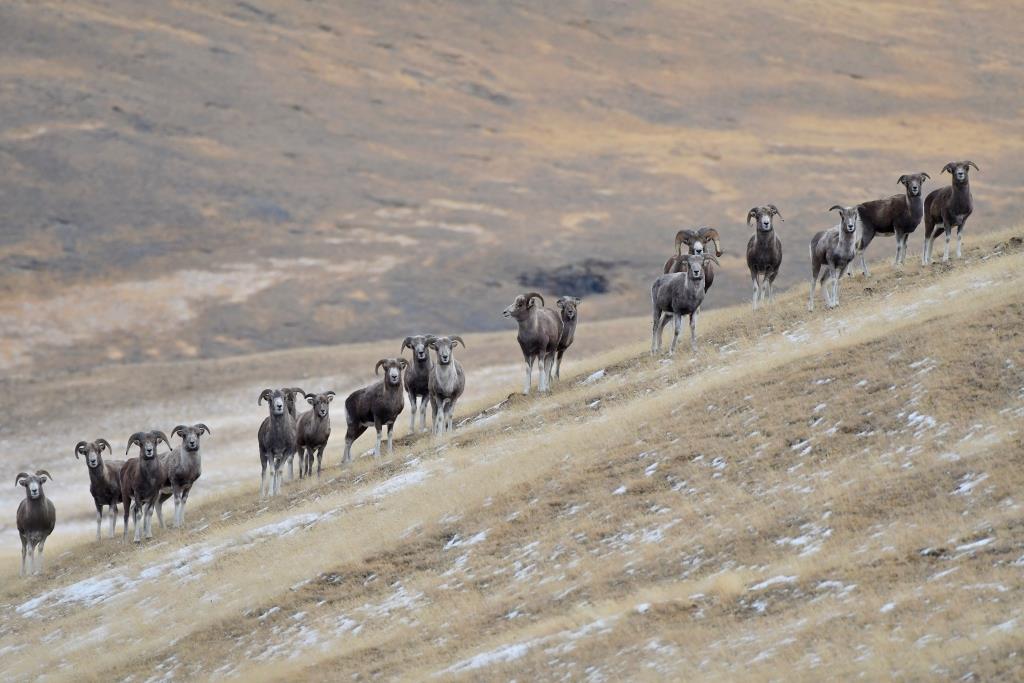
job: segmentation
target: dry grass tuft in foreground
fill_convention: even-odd
[[[952,265],[879,272],[870,282],[845,280],[842,309],[806,314],[802,287],[783,296],[774,309],[752,315],[745,307],[718,311],[703,320],[700,353],[652,360],[641,342],[589,359],[549,397],[516,398],[464,425],[448,444],[411,440],[380,468],[364,461],[345,471],[332,467],[322,482],[292,485],[277,501],[257,503],[252,487],[202,499],[188,530],[137,549],[114,543],[76,545],[58,558],[39,581],[15,581],[8,571],[0,599],[0,647],[8,680],[25,680],[44,670],[55,679],[236,677],[253,678],[547,679],[702,678],[722,680],[897,678],[1015,679],[1024,675],[1019,654],[1024,530],[1021,509],[1024,397],[1024,251],[1005,234]]]

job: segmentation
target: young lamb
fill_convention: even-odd
[[[957,258],[962,258],[962,240],[966,220],[973,212],[973,200],[969,184],[969,167],[979,170],[975,162],[969,161],[948,162],[942,170],[951,174],[952,178],[951,185],[931,191],[924,201],[925,227],[925,242],[922,257],[922,264],[927,266],[930,262],[935,239],[942,230],[945,234],[945,247],[942,262],[948,262],[952,229],[957,227]]]
[[[96,509],[96,541],[101,540],[101,531],[103,507],[107,505],[109,512],[110,537],[114,538],[118,511],[117,506],[121,502],[120,473],[125,461],[119,460],[105,461],[102,456],[103,449],[113,454],[110,444],[103,438],[91,442],[79,441],[75,448],[75,458],[80,459],[84,454],[89,473],[90,490]]]
[[[869,275],[864,252],[875,236],[879,234],[895,234],[897,247],[894,265],[901,265],[905,260],[909,235],[915,231],[920,222],[923,212],[921,189],[924,181],[931,178],[927,173],[901,175],[897,183],[905,185],[905,194],[896,195],[886,198],[865,202],[857,206],[861,227],[861,235],[856,248],[860,252],[862,269],[865,276]]]
[[[717,264],[716,258],[710,255],[689,255],[684,257],[688,265],[685,272],[665,274],[659,276],[653,284],[651,293],[653,320],[651,354],[655,354],[661,350],[663,329],[671,317],[674,323],[674,334],[668,355],[674,355],[682,325],[682,317],[688,314],[691,334],[691,348],[696,351],[696,325],[698,312],[705,293],[704,284],[704,265],[709,261]]]
[[[45,495],[42,488],[44,483],[52,478],[46,470],[38,470],[33,474],[22,472],[16,476],[16,485],[23,485],[26,490],[26,498],[20,502],[16,515],[16,523],[22,546],[22,559],[20,575],[26,576],[26,555],[31,563],[31,571],[34,575],[43,571],[43,553],[46,540],[55,527],[56,517],[55,506]],[[36,548],[39,553],[39,564],[37,568],[35,556]]]
[[[560,310],[560,316],[562,323],[562,332],[558,341],[556,359],[554,369],[554,379],[560,379],[560,367],[562,358],[565,352],[573,343],[578,320],[578,307],[582,301],[581,297],[563,296],[556,300],[556,304]]]
[[[757,310],[759,303],[771,302],[774,297],[773,284],[781,266],[782,258],[782,245],[774,230],[774,217],[778,216],[780,220],[784,220],[774,204],[751,208],[747,216],[748,227],[752,219],[756,221],[755,233],[748,241],[746,256],[748,268],[751,276],[753,289],[753,309]]]
[[[435,351],[437,361],[433,366],[429,377],[428,388],[431,402],[434,434],[440,435],[453,430],[453,417],[455,406],[465,389],[465,376],[462,366],[454,357],[454,347],[456,343],[466,345],[460,336],[454,335],[449,337],[436,337],[431,340],[429,347]]]
[[[336,395],[334,391],[329,391],[319,394],[306,394],[306,400],[312,406],[310,410],[301,414],[297,424],[297,446],[299,457],[299,477],[312,476],[312,466],[315,452],[317,467],[317,477],[321,475],[323,454],[331,433],[331,427],[329,411],[330,404]]]
[[[376,442],[374,450],[374,457],[379,459],[383,427],[387,425],[388,433],[389,455],[393,455],[393,433],[394,423],[404,407],[404,399],[402,393],[402,372],[409,366],[405,358],[380,359],[375,366],[375,374],[379,374],[380,367],[384,367],[385,371],[383,380],[356,390],[347,397],[345,403],[347,429],[342,465],[351,462],[351,445],[372,424],[376,430]]]
[[[828,308],[835,308],[838,304],[839,298],[838,293],[841,276],[856,254],[855,241],[858,219],[858,207],[842,207],[834,204],[829,211],[838,210],[840,214],[840,223],[827,230],[816,233],[810,241],[810,256],[812,268],[812,275],[808,305],[808,311],[814,311],[814,294],[816,286],[827,278],[831,278],[831,283],[822,285],[822,293]]]

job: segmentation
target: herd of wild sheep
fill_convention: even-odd
[[[839,214],[839,224],[814,235],[810,242],[811,281],[808,309],[813,310],[815,288],[820,285],[827,308],[838,306],[840,281],[859,251],[864,275],[869,275],[863,252],[877,234],[896,236],[896,266],[905,261],[908,239],[924,217],[925,226],[922,264],[930,263],[934,241],[940,233],[946,234],[943,261],[948,261],[952,230],[957,229],[957,257],[961,257],[964,226],[973,209],[968,170],[978,167],[971,161],[949,162],[941,171],[951,174],[952,184],[935,190],[922,199],[922,186],[929,174],[919,173],[900,176],[905,193],[852,206],[832,206]],[[104,438],[76,443],[74,455],[85,459],[96,512],[96,537],[100,540],[104,506],[109,510],[110,538],[115,535],[118,504],[124,506],[123,539],[127,539],[129,517],[133,521],[135,543],[152,537],[152,513],[163,527],[162,504],[173,496],[175,528],[183,526],[189,493],[201,474],[201,437],[212,432],[205,424],[177,425],[170,433],[181,440],[176,448],[161,430],[134,433],[127,439],[126,456],[137,445],[139,455],[125,460],[104,460],[104,451],[113,456],[113,448]],[[352,443],[372,425],[377,433],[373,456],[380,458],[383,428],[387,428],[388,451],[393,452],[393,426],[409,400],[410,432],[425,431],[427,402],[432,410],[432,433],[439,437],[453,430],[455,407],[465,388],[465,372],[453,352],[464,341],[458,336],[415,335],[404,338],[399,357],[379,359],[374,370],[384,378],[351,393],[345,400],[346,433],[342,466],[350,462]],[[312,476],[314,457],[318,477],[331,430],[330,407],[336,392],[308,393],[297,387],[262,390],[257,404],[268,403],[268,413],[257,431],[261,469],[260,497],[279,494],[285,462],[292,481],[296,454],[300,478]],[[672,320],[675,333],[668,353],[675,353],[684,315],[689,317],[691,344],[695,349],[697,317],[723,252],[719,233],[711,227],[677,232],[674,251],[650,289],[653,313],[652,354],[660,351],[663,328]],[[527,366],[523,394],[531,391],[534,363],[538,366],[538,391],[549,392],[552,380],[559,378],[561,359],[574,339],[581,299],[565,295],[556,301],[558,311],[546,307],[542,294],[530,292],[518,295],[502,314],[518,323],[517,339]],[[43,546],[56,524],[55,506],[43,493],[43,483],[53,478],[44,470],[18,473],[15,482],[27,491],[17,510],[17,526],[22,544],[21,574],[25,576],[27,559],[34,574],[42,570]],[[775,232],[775,219],[783,220],[778,207],[770,204],[749,209],[746,223],[755,225],[745,255],[753,287],[753,309],[773,300],[773,284],[782,266],[782,242]],[[299,415],[296,405],[300,394],[311,408]],[[400,355],[407,347],[412,353],[412,363]],[[170,450],[158,454],[161,441]],[[713,243],[715,254],[704,251]]]

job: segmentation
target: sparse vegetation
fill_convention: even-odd
[[[1020,238],[1006,234],[970,248],[955,266],[880,268],[873,280],[853,279],[840,312],[807,314],[803,287],[778,295],[775,307],[752,315],[745,305],[706,314],[702,346],[693,359],[651,359],[644,352],[645,323],[634,319],[636,342],[579,360],[549,396],[511,396],[494,409],[498,396],[481,396],[463,410],[477,413],[443,445],[415,436],[379,465],[364,457],[343,471],[332,463],[321,480],[299,480],[270,501],[255,502],[251,483],[197,496],[190,506],[190,526],[143,548],[92,539],[92,527],[50,549],[51,564],[41,580],[11,581],[17,562],[5,562],[0,604],[0,646],[8,679],[32,678],[42,666],[55,679],[238,676],[248,679],[429,678],[675,678],[700,674],[708,679],[935,678],[1020,678],[1021,504],[1021,419],[1024,415],[1024,253]],[[95,643],[122,643],[96,658]],[[146,612],[125,612],[125,604],[146,604]],[[965,358],[964,346],[986,349]]]

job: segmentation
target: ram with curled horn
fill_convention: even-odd
[[[375,375],[379,375],[381,366],[385,370],[383,379],[353,392],[346,398],[345,407],[347,428],[342,466],[351,461],[351,448],[354,441],[372,425],[376,431],[375,458],[379,458],[381,454],[382,431],[387,426],[389,455],[393,454],[393,435],[394,423],[404,407],[404,401],[402,389],[402,374],[409,365],[405,358],[387,358],[378,360],[374,369]]]
[[[113,451],[108,441],[99,437],[94,442],[80,441],[76,444],[74,452],[76,459],[85,457],[90,483],[90,493],[94,501],[96,512],[96,541],[101,540],[101,529],[104,505],[108,508],[110,533],[112,539],[115,534],[118,505],[121,501],[120,474],[124,464],[124,460],[105,460],[102,453],[105,449],[112,457]]]
[[[523,394],[529,394],[531,387],[532,371],[534,362],[539,362],[538,390],[544,392],[550,389],[551,378],[563,325],[560,315],[555,311],[544,306],[544,298],[538,292],[527,292],[516,296],[512,304],[505,308],[502,313],[504,317],[516,320],[518,327],[517,340],[520,346],[526,366],[526,374]],[[539,306],[534,302],[535,298],[540,300]]]
[[[427,431],[426,422],[427,405],[429,401],[429,376],[433,363],[429,350],[431,342],[435,339],[434,335],[427,335],[419,334],[406,337],[402,343],[400,354],[407,348],[412,351],[412,362],[407,369],[404,375],[404,390],[409,402],[410,410],[410,433],[416,433],[416,419],[418,414],[420,419],[420,432]]]

